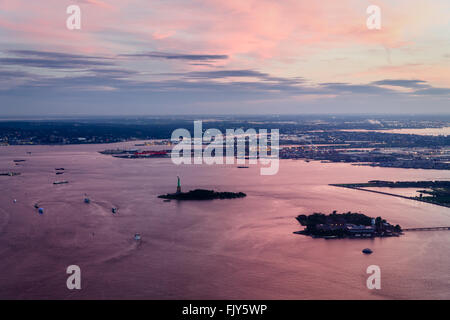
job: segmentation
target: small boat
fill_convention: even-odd
[[[141,235],[138,233],[137,232],[134,236],[134,240],[139,241],[141,240]]]
[[[113,215],[114,214],[117,213],[117,208],[113,207],[112,210]]]
[[[366,248],[361,251],[365,254],[371,254],[373,252],[370,248]]]
[[[331,236],[325,236],[322,238],[327,239],[334,239],[338,238],[338,237],[334,235],[329,235]]]
[[[171,202],[171,200],[170,199],[167,199],[163,200],[163,202]]]
[[[39,204],[37,203],[35,203],[34,208],[38,209],[39,208]]]
[[[87,205],[88,204],[90,203],[90,199],[89,198],[85,198],[84,201]]]
[[[43,208],[39,208],[38,211],[38,212],[40,215],[44,214],[44,209]]]
[[[60,175],[65,173],[63,172],[58,171],[57,173],[56,171],[56,175]]]
[[[250,168],[247,166],[240,166],[236,167],[241,169],[244,168]]]

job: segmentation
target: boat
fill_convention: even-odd
[[[112,210],[113,215],[114,214],[117,213],[117,208],[113,207]]]
[[[247,166],[239,166],[236,168],[250,168]]]
[[[68,181],[63,180],[65,181],[57,181],[53,182],[54,185],[65,184],[69,183],[68,182]]]
[[[361,251],[365,254],[371,254],[373,252],[370,248],[366,248]]]
[[[90,199],[89,198],[85,198],[84,201],[87,205],[88,204],[90,203]]]
[[[134,240],[139,241],[141,240],[141,235],[138,233],[137,232],[134,236]]]
[[[14,172],[7,172],[5,173],[0,173],[0,176],[17,176],[21,174],[22,173]]]

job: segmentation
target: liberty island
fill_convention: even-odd
[[[176,192],[158,196],[158,198],[169,200],[203,200],[226,199],[230,199],[241,198],[246,197],[246,194],[242,192],[217,192],[213,190],[198,189],[192,190],[188,192],[181,192],[181,187],[180,178],[181,177],[177,176],[177,185]]]

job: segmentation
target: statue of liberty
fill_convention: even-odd
[[[181,189],[180,178],[181,177],[177,176],[177,189],[176,193],[179,194],[177,193],[181,193]]]

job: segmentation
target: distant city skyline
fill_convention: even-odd
[[[190,1],[49,0],[43,1],[5,0],[0,3],[0,116],[93,115],[235,114],[374,113],[449,113],[450,99],[450,2],[445,0],[374,1],[356,0],[314,2],[303,0],[288,0],[277,2],[268,0]],[[366,8],[375,4],[381,8],[381,30],[368,30]],[[81,30],[68,30],[66,8],[77,4],[81,10]]]

